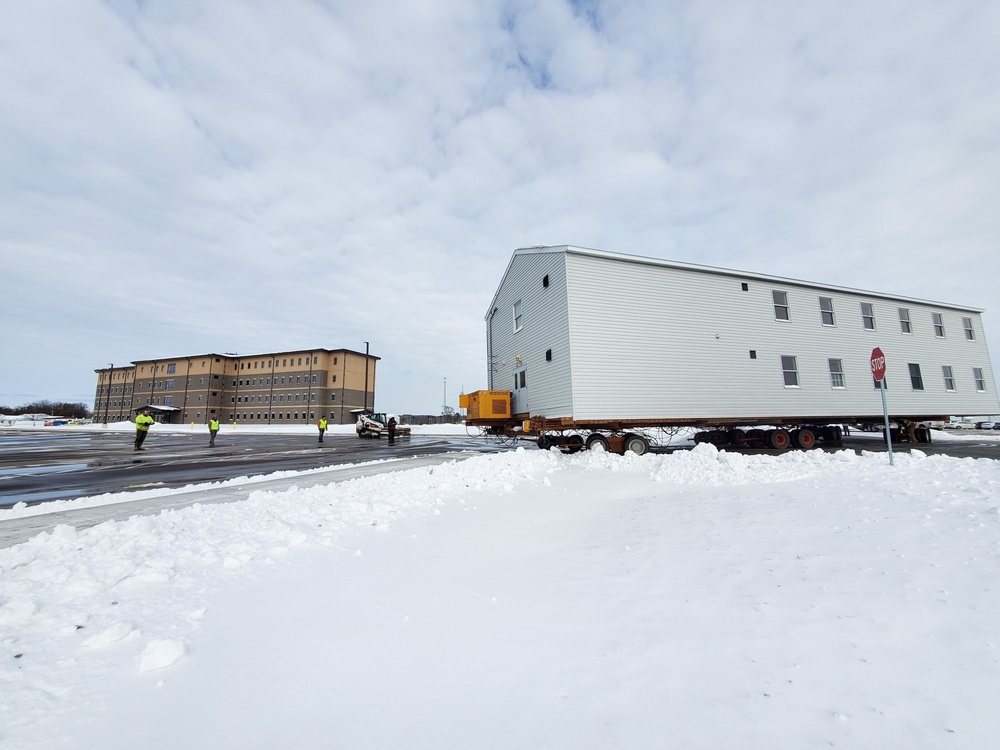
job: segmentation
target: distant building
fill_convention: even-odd
[[[243,356],[216,353],[132,361],[128,366],[98,369],[93,422],[129,421],[141,407],[149,407],[158,421],[170,423],[207,422],[210,418],[252,424],[299,424],[316,422],[321,416],[336,424],[353,423],[352,409],[374,408],[376,365],[380,358],[349,350],[310,349]]]

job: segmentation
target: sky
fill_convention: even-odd
[[[69,0],[22,3],[4,0],[0,30],[0,405],[16,406],[40,399],[93,403],[97,369],[137,360],[214,352],[261,353],[311,347],[355,349],[379,356],[376,406],[401,413],[438,413],[464,391],[487,387],[484,313],[517,247],[565,244],[734,269],[984,308],[987,338],[995,358],[1000,350],[1000,318],[993,307],[1000,281],[995,245],[1000,235],[1000,4],[960,0],[800,3],[506,0],[469,3],[428,1],[144,2]]]
[[[211,503],[219,484],[202,486],[205,502],[85,528],[62,524],[0,552],[0,746],[29,750],[219,748],[655,748],[884,748],[980,750],[996,743],[1000,694],[1000,462],[899,451],[891,467],[884,452],[818,451],[742,456],[704,444],[674,453],[618,456],[598,450],[567,455],[534,447],[336,482],[341,466],[285,476],[286,485],[254,490],[243,502]],[[0,516],[63,514],[98,500],[112,507],[137,495],[128,493],[0,511]],[[992,439],[935,433],[935,440]]]

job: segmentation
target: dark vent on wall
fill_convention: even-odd
[[[757,351],[755,350],[750,350],[749,355],[751,360],[752,359],[756,359],[757,357]]]
[[[545,357],[546,361],[551,361],[552,359],[552,351],[553,350],[550,349],[546,350]]]
[[[744,282],[743,282],[741,286],[742,286],[742,291],[748,291],[748,283]]]
[[[543,287],[548,287],[549,285],[549,276],[546,274],[543,278]]]

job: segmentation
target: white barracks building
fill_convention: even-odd
[[[881,397],[870,368],[871,351],[878,346],[886,355],[889,414],[927,420],[1000,413],[996,387],[978,308],[757,274],[566,246],[521,248],[514,252],[486,316],[489,389],[512,390],[511,414],[580,421],[643,420],[680,424],[728,424],[786,419],[819,423],[882,418]]]

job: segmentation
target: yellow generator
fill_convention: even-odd
[[[466,394],[460,394],[459,399],[459,407],[467,410],[467,421],[482,420],[508,420],[511,415],[511,392],[500,390],[481,390]]]

